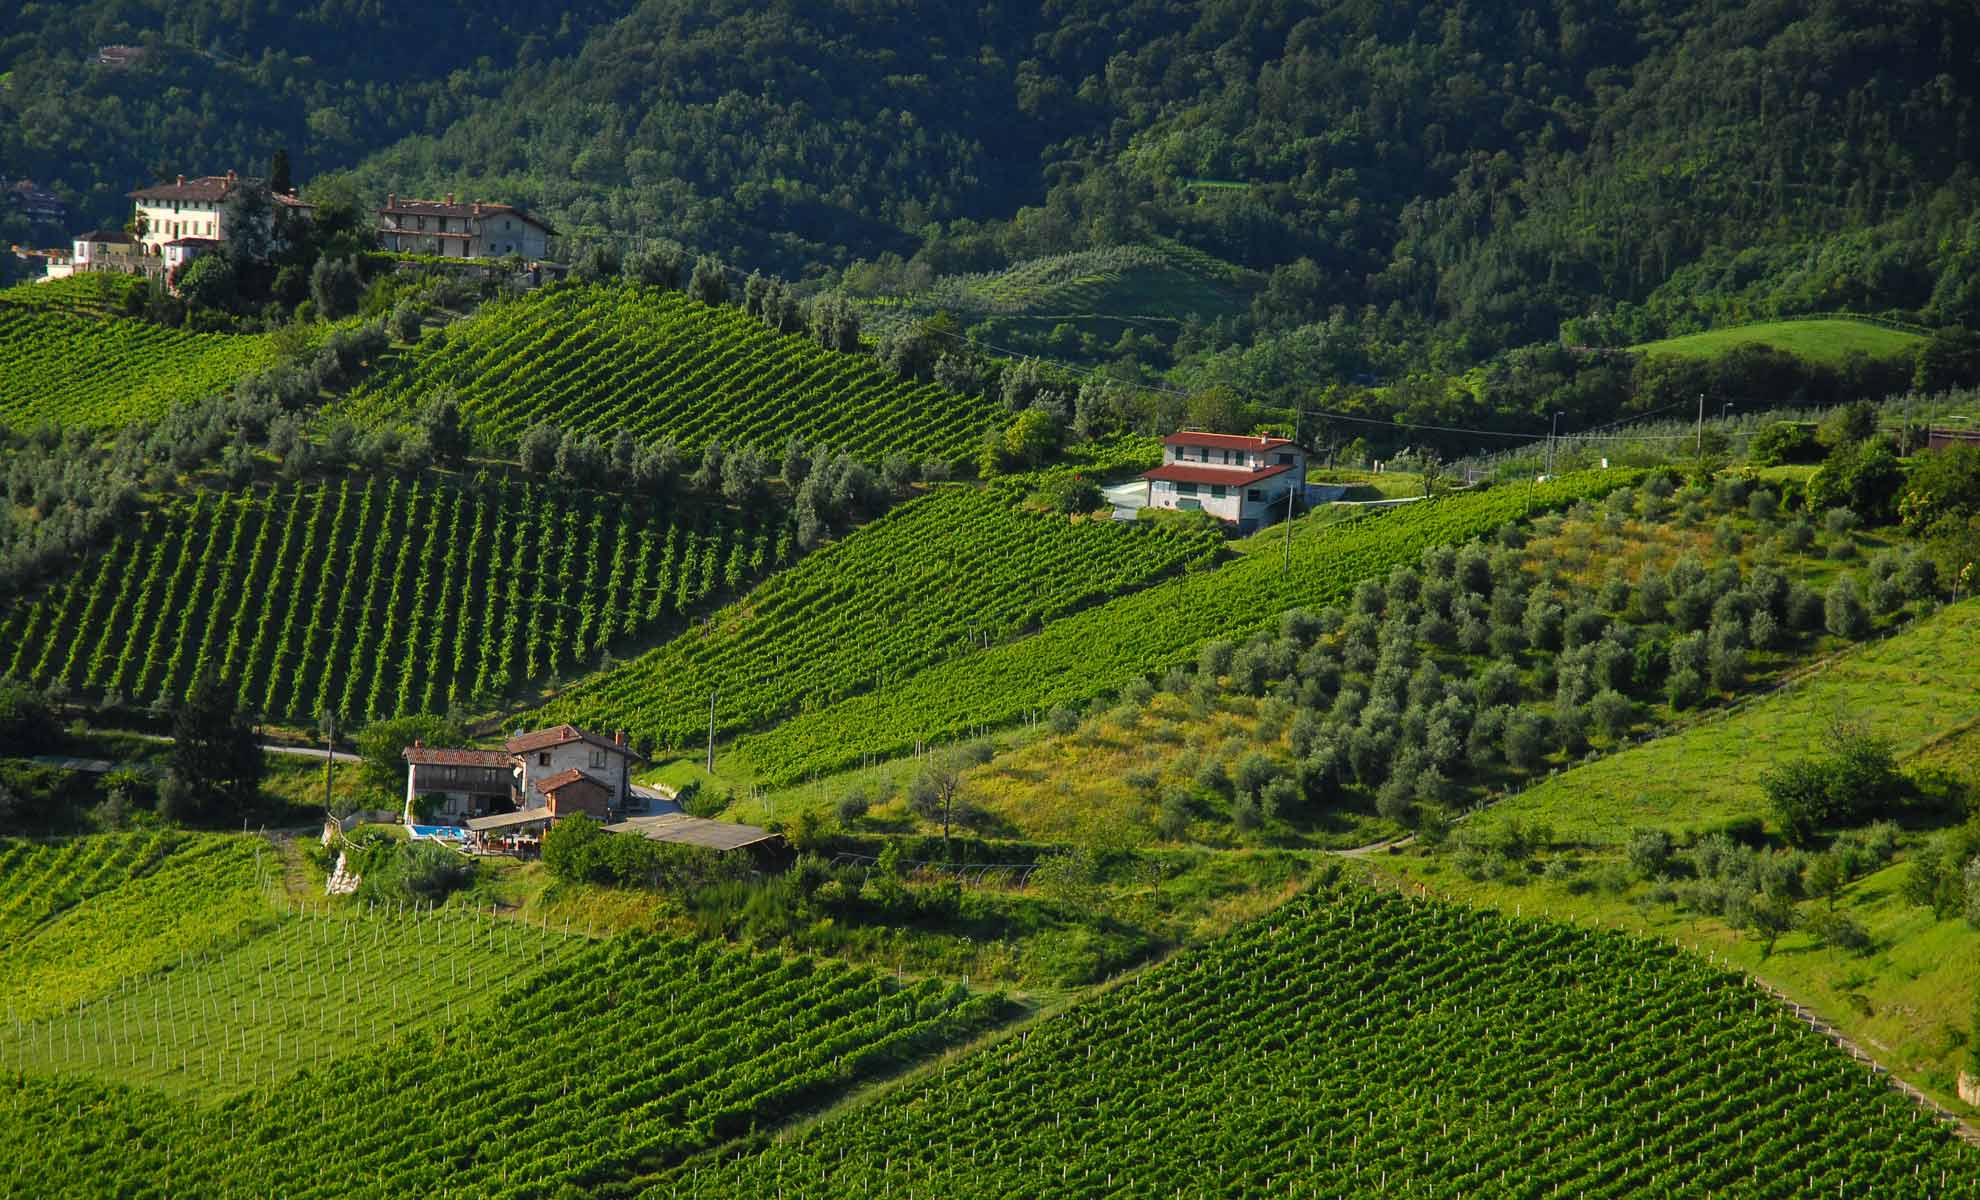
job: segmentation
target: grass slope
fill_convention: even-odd
[[[349,720],[491,702],[532,681],[585,669],[609,646],[624,646],[677,624],[708,597],[739,589],[793,553],[788,526],[702,504],[665,505],[492,477],[469,480],[430,472],[413,479],[353,474],[329,482],[283,485],[269,492],[203,493],[163,509],[36,595],[0,610],[0,670],[44,685],[141,704],[175,701],[208,665],[241,681],[244,704],[279,719],[306,720],[328,707]]]
[[[1831,721],[1845,717],[1890,740],[1902,757],[1980,721],[1980,604],[1969,601],[1948,608],[1880,642],[1838,656],[1772,694],[1643,745],[1579,767],[1505,800],[1475,819],[1484,830],[1510,820],[1536,821],[1551,827],[1557,840],[1594,845],[1619,845],[1634,826],[1693,831],[1734,818],[1769,815],[1760,778],[1784,759],[1822,752]]]
[[[512,447],[530,424],[543,420],[609,440],[623,432],[648,441],[670,434],[691,449],[711,440],[777,449],[793,434],[810,444],[827,443],[873,462],[893,452],[958,461],[973,452],[982,430],[1007,417],[998,401],[949,393],[935,386],[903,381],[880,368],[870,356],[827,352],[805,336],[777,334],[737,307],[704,305],[679,292],[624,286],[555,287],[487,306],[401,357],[351,393],[340,410],[363,424],[402,422],[440,392],[452,390],[478,437],[491,446]]]
[[[688,744],[707,729],[709,693],[719,691],[718,728],[723,732],[752,729],[801,709],[824,706],[970,652],[972,646],[1017,637],[1076,609],[1211,559],[1218,544],[1215,534],[1046,515],[1024,509],[1025,487],[1007,483],[984,489],[948,486],[902,506],[773,578],[714,615],[707,624],[560,697],[532,720],[633,727],[667,745]]]
[[[158,416],[176,404],[219,392],[244,376],[272,365],[277,355],[271,336],[190,333],[137,320],[89,315],[55,303],[21,303],[10,292],[0,296],[0,421],[23,429],[46,423],[69,426],[110,427]]]
[[[1006,1002],[935,981],[903,982],[871,970],[721,950],[688,941],[629,935],[600,943],[489,997],[484,1015],[361,1051],[217,1109],[170,1099],[157,1091],[8,1074],[0,1083],[0,1104],[17,1134],[0,1151],[0,1178],[25,1194],[339,1197],[592,1195],[615,1179],[662,1168],[697,1150],[830,1101],[857,1084],[969,1037],[1006,1016]],[[431,1006],[434,998],[418,995],[403,1002]]]
[[[735,748],[765,782],[782,783],[839,770],[867,755],[905,753],[917,742],[957,737],[973,726],[1013,721],[1029,710],[1088,701],[1140,677],[1187,660],[1211,637],[1245,635],[1292,607],[1337,602],[1361,579],[1417,558],[1426,546],[1462,542],[1536,509],[1562,506],[1633,482],[1634,473],[1618,471],[1565,476],[1543,485],[1489,489],[1369,514],[1349,523],[1300,521],[1291,540],[1291,572],[1285,573],[1279,554],[1244,553],[1215,570],[1189,573],[1047,624],[1040,632],[933,666],[887,686],[799,714],[772,730],[739,738]],[[1260,540],[1284,536],[1275,529]]]
[[[1839,364],[1849,353],[1860,352],[1877,359],[1911,355],[1925,340],[1919,335],[1863,321],[1844,318],[1763,322],[1660,340],[1631,347],[1638,354],[1710,358],[1747,345],[1766,345],[1812,362]]]
[[[451,908],[434,912],[387,912],[369,916],[292,915],[244,941],[146,975],[124,979],[112,992],[40,1021],[0,1027],[0,1066],[34,1075],[79,1075],[217,1099],[288,1075],[337,1052],[337,1045],[463,1021],[484,1008],[490,989],[569,956],[586,940],[491,917],[480,911]]]
[[[243,928],[270,916],[262,874],[269,849],[259,838],[208,834],[157,833],[78,838],[48,843],[0,842],[0,1001],[0,1007],[15,1021],[30,1021],[103,994],[122,981],[238,936]]]
[[[996,1046],[895,1090],[879,1102],[717,1165],[700,1164],[657,1181],[646,1195],[1335,1196],[1936,1196],[1980,1166],[1980,1156],[1916,1114],[1912,1104],[1737,978],[1661,943],[1359,890],[1306,897],[1200,951],[1191,951],[1032,1029],[1022,1045]]]

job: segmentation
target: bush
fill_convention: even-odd
[[[859,788],[854,788],[841,795],[835,806],[835,815],[842,825],[852,825],[865,817],[870,810],[870,802],[864,791]]]
[[[1826,593],[1824,601],[1824,627],[1833,635],[1854,641],[1866,637],[1871,631],[1870,615],[1853,579],[1845,577],[1838,579]]]
[[[1673,840],[1668,831],[1644,828],[1631,831],[1627,845],[1627,857],[1632,867],[1647,881],[1668,873],[1674,850]]]
[[[1048,726],[1053,733],[1064,736],[1072,733],[1078,728],[1080,719],[1077,711],[1062,705],[1055,705],[1049,710],[1046,718]]]

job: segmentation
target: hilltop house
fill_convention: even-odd
[[[69,273],[100,272],[124,274],[145,274],[144,250],[136,238],[120,230],[95,230],[75,238]],[[51,261],[50,275],[56,274]]]
[[[192,178],[179,175],[174,183],[157,185],[128,193],[134,204],[134,215],[144,252],[163,261],[165,247],[178,242],[182,251],[178,261],[188,261],[202,251],[225,243],[228,237],[223,210],[228,195],[247,181],[230,171],[225,175]],[[275,205],[306,216],[314,213],[314,206],[288,194],[272,194]],[[193,244],[195,239],[205,241],[205,246]]]
[[[499,257],[514,254],[532,262],[546,257],[548,239],[557,233],[546,222],[515,206],[480,202],[458,203],[451,192],[442,200],[421,200],[389,195],[386,206],[378,210],[380,243],[384,250],[468,259]]]
[[[567,724],[514,737],[500,750],[429,747],[418,741],[401,752],[408,765],[405,804],[408,817],[421,808],[440,819],[491,818],[513,814],[545,823],[580,810],[605,821],[627,811],[631,797],[631,763],[645,759],[628,745],[622,732],[609,739]]]
[[[1204,511],[1242,532],[1247,534],[1288,514],[1289,502],[1305,484],[1307,450],[1288,439],[1183,431],[1164,438],[1164,465],[1141,475],[1148,483],[1147,507]]]

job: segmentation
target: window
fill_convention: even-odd
[[[596,769],[606,768],[607,751],[600,748],[592,748],[589,753],[589,767]]]
[[[552,756],[550,752],[546,751],[538,753],[538,765],[546,767],[550,765]]]
[[[1294,461],[1294,454],[1287,452],[1281,452],[1276,455],[1274,460],[1277,465],[1291,465]]]
[[[1263,499],[1263,495],[1261,489],[1255,488],[1247,489],[1246,498],[1250,501],[1256,502]]]
[[[1176,484],[1176,489],[1180,495],[1193,496],[1197,494],[1198,490],[1198,484],[1191,482],[1180,482]]]
[[[1211,498],[1216,499],[1221,499],[1226,498],[1227,489],[1225,485],[1217,484],[1211,485]]]

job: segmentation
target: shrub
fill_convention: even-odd
[[[1667,831],[1659,829],[1641,828],[1631,831],[1627,845],[1627,858],[1634,870],[1645,879],[1653,879],[1668,872],[1674,851],[1673,839]]]
[[[841,795],[835,806],[835,814],[842,825],[852,825],[865,817],[870,810],[870,801],[862,789],[856,787]]]
[[[1824,596],[1824,627],[1833,635],[1854,641],[1862,639],[1871,632],[1870,615],[1853,579],[1845,577],[1837,579]]]

